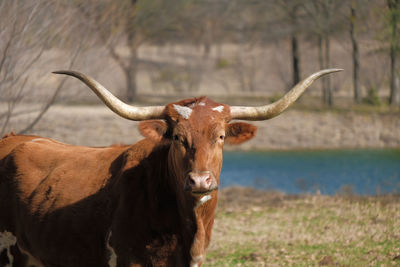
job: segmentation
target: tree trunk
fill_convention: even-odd
[[[211,19],[208,15],[205,20],[204,30],[203,37],[203,57],[204,59],[208,59],[210,56],[212,41],[212,24]]]
[[[358,45],[355,34],[355,30],[356,12],[353,4],[352,3],[350,13],[351,11],[350,18],[350,35],[352,44],[352,48],[353,70],[353,98],[355,103],[359,103],[360,102],[359,81],[359,56]]]
[[[333,104],[333,101],[331,84],[331,80],[329,75],[328,75],[324,77],[326,88],[325,86],[326,94],[326,103],[330,106],[334,105]],[[326,34],[324,39],[325,43],[325,67],[326,69],[330,67],[330,39],[328,34]]]
[[[292,73],[293,81],[292,79],[293,86],[300,82],[300,58],[298,36],[297,34],[298,24],[297,14],[299,6],[300,5],[296,4],[290,9],[289,14],[292,28],[291,39],[292,61]]]
[[[319,67],[321,70],[325,68],[323,52],[323,39],[321,34],[318,34],[317,38],[318,46],[318,55]],[[322,87],[321,86],[322,96],[322,102],[325,103],[326,103],[326,98],[325,81],[322,77],[321,79],[321,83]]]
[[[318,34],[318,57],[319,61],[320,69],[325,69],[329,68],[330,64],[330,55],[329,51],[330,49],[329,36],[326,34]],[[333,105],[332,93],[331,88],[331,84],[329,76],[324,76],[326,77],[321,78],[322,86],[322,102],[331,106]]]
[[[139,38],[137,30],[135,26],[134,21],[127,21],[125,27],[125,31],[127,35],[127,43],[130,52],[129,56],[128,63],[124,69],[125,76],[126,82],[126,97],[128,102],[131,102],[135,100],[137,95],[137,83],[138,61],[138,53],[139,45],[138,38]],[[137,0],[131,0],[131,12],[136,15],[136,8]]]
[[[124,68],[124,72],[126,81],[126,97],[128,102],[131,102],[135,100],[137,95],[137,80],[138,62],[138,57],[137,53],[138,47],[137,47],[133,45],[131,46],[130,47],[130,52],[129,63],[127,67],[128,68]]]
[[[292,57],[293,77],[293,86],[300,82],[300,65],[299,67],[300,58],[298,46],[298,42],[297,35],[294,33],[292,33],[291,39]]]
[[[396,63],[395,48],[394,50],[392,46],[390,49],[390,89],[389,104],[392,106],[396,105],[398,101],[397,99],[398,97],[398,91],[396,81]]]
[[[396,59],[397,53],[399,49],[398,42],[398,31],[397,27],[398,21],[398,17],[397,13],[400,6],[400,0],[387,0],[387,4],[390,11],[390,28],[391,32],[390,49],[390,88],[389,105],[393,106],[399,103],[399,94],[396,81]]]

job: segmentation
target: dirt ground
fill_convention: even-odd
[[[239,146],[232,147],[226,146],[226,149],[259,150],[302,149],[327,149],[350,148],[387,148],[400,147],[400,117],[398,113],[384,113],[374,112],[370,113],[349,111],[310,111],[293,108],[273,119],[268,121],[254,122],[258,127],[258,132],[254,139]],[[49,137],[62,142],[78,145],[97,146],[104,146],[117,143],[130,144],[134,143],[142,138],[137,129],[138,123],[121,118],[103,106],[92,105],[80,106],[55,105],[51,107],[42,119],[29,133]],[[14,119],[8,129],[18,131],[32,118],[29,116],[19,116]]]

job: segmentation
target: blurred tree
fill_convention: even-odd
[[[399,90],[398,86],[399,80],[399,74],[397,68],[397,58],[400,51],[399,37],[400,9],[400,0],[387,0],[387,6],[389,10],[389,15],[390,45],[390,88],[389,105],[395,105],[399,104],[400,100]]]
[[[140,46],[147,42],[162,42],[172,37],[174,33],[179,31],[179,21],[189,1],[181,0],[170,0],[168,1],[156,0],[79,0],[74,3],[88,21],[97,34],[101,42],[108,50],[111,56],[121,68],[125,76],[127,93],[126,96],[127,101],[133,101],[137,93],[137,74],[140,61],[138,55],[138,50]],[[128,50],[128,55],[121,45],[124,44]]]
[[[36,105],[25,105],[24,101],[27,101],[31,92],[30,88],[26,89],[29,80],[32,74],[32,70],[37,67],[44,52],[57,43],[62,34],[64,41],[68,39],[69,30],[73,31],[76,30],[70,20],[72,16],[68,10],[63,10],[61,15],[58,5],[54,5],[53,1],[41,0],[36,1],[20,0],[1,0],[0,5],[0,123],[0,135],[10,131],[9,126],[12,119],[24,114],[31,114],[32,120],[26,125],[19,125],[18,132],[26,132],[33,128],[40,119],[54,102],[64,83],[64,80],[59,84],[51,97],[44,102],[37,101]],[[73,46],[70,47],[74,54],[70,59],[70,68],[78,55],[84,39],[82,39]]]
[[[184,30],[184,38],[186,38],[197,45],[201,44],[203,47],[203,58],[207,59],[210,55],[212,45],[219,46],[227,34],[227,29],[224,27],[231,14],[230,11],[236,2],[229,0],[191,0],[186,6],[185,12],[182,17],[182,26]]]
[[[301,9],[303,2],[302,0],[277,0],[276,3],[277,7],[284,13],[284,21],[288,24],[290,29],[289,31],[291,47],[292,69],[292,86],[296,85],[300,80],[301,75],[300,68],[300,60],[299,41],[299,37],[302,33],[303,29],[299,14],[302,10]]]
[[[303,0],[271,0],[267,1],[263,0],[236,0],[232,6],[234,7],[231,15],[231,19],[228,26],[235,29],[236,35],[235,42],[239,43],[243,49],[238,50],[237,65],[244,65],[242,66],[237,66],[235,77],[240,77],[246,72],[251,73],[253,77],[249,75],[247,80],[252,82],[246,87],[255,89],[257,83],[254,79],[256,75],[254,72],[259,67],[253,63],[260,61],[255,54],[255,58],[251,59],[244,51],[249,50],[256,45],[259,47],[265,46],[272,43],[285,42],[289,41],[291,60],[290,65],[291,75],[289,75],[287,70],[282,71],[281,78],[285,85],[288,89],[299,82],[301,77],[301,71],[299,41],[300,36],[303,34],[303,22],[305,18],[305,14],[304,10],[300,8],[303,4]]]
[[[352,0],[350,4],[349,26],[349,31],[351,40],[352,48],[353,71],[353,98],[355,103],[359,103],[361,98],[360,94],[359,83],[359,53],[358,42],[356,36],[356,32],[355,27],[356,29],[357,15],[357,1]]]
[[[340,32],[343,28],[345,15],[346,0],[304,0],[305,4],[304,7],[309,15],[311,24],[309,28],[312,35],[316,36],[317,40],[319,64],[321,69],[331,68],[330,47],[330,39],[334,33]],[[333,97],[331,81],[331,77],[326,76],[322,78],[322,102],[331,106],[333,105]]]
[[[369,20],[372,20],[371,11],[378,8],[372,3],[377,1],[371,0],[352,0],[347,3],[347,13],[348,29],[350,37],[351,43],[352,64],[353,70],[352,80],[353,86],[353,101],[356,103],[360,103],[362,98],[361,96],[360,79],[360,61],[359,36],[366,38],[371,38],[369,35],[374,32],[374,28],[367,24]]]

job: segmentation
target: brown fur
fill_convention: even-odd
[[[106,244],[111,230],[110,244],[118,257],[118,266],[188,266],[195,263],[201,265],[210,241],[217,199],[216,187],[211,187],[210,200],[200,206],[199,196],[183,189],[187,187],[187,172],[207,173],[217,187],[222,164],[222,150],[225,138],[231,143],[240,143],[253,137],[256,131],[256,127],[243,123],[230,123],[229,106],[224,105],[222,112],[211,109],[222,105],[204,97],[197,99],[188,99],[174,104],[190,107],[193,112],[188,119],[183,118],[172,104],[167,105],[165,111],[165,121],[143,121],[139,128],[145,139],[131,146],[115,146],[103,148],[78,147],[57,142],[51,139],[32,136],[12,135],[0,140],[0,232],[9,231],[17,237],[18,246],[14,248],[15,266],[24,266],[24,260],[17,247],[27,251],[46,266],[108,266],[109,255]]]

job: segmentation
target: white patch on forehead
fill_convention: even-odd
[[[9,262],[10,263],[4,266],[7,267],[12,267],[13,265],[13,261],[14,259],[12,253],[11,255],[10,247],[15,245],[17,241],[16,237],[10,232],[6,231],[0,233],[0,254],[5,248],[7,251],[7,255]]]
[[[185,106],[181,106],[179,105],[173,104],[174,109],[178,112],[178,114],[184,118],[184,119],[188,119],[190,116],[193,110],[190,108]]]
[[[202,197],[198,202],[196,206],[196,207],[200,207],[201,206],[206,202],[210,200],[212,198],[211,195],[206,195]]]
[[[27,251],[23,249],[18,245],[18,247],[22,254],[24,254],[28,259],[26,265],[27,266],[41,267],[45,267],[40,261],[33,256]]]
[[[211,109],[214,111],[222,112],[224,108],[225,107],[221,105],[213,108]]]
[[[116,267],[117,265],[117,256],[114,250],[111,246],[110,243],[110,239],[112,234],[111,230],[110,232],[107,239],[106,246],[110,254],[110,257],[108,263],[110,267]]]
[[[205,106],[206,104],[203,102],[201,102],[197,105],[201,106]]]

